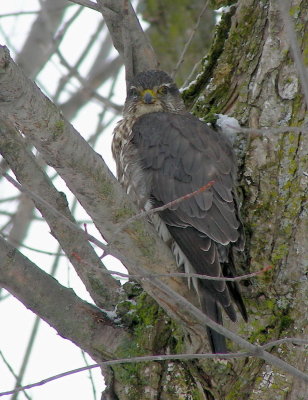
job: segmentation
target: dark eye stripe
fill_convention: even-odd
[[[169,87],[167,85],[163,85],[158,89],[159,93],[164,94],[165,94],[169,91]]]
[[[137,97],[139,94],[138,90],[134,87],[131,87],[128,92],[128,96],[131,97]]]

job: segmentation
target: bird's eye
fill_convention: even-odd
[[[163,85],[158,89],[158,93],[161,94],[167,94],[169,90],[169,87],[165,85]]]
[[[128,92],[129,97],[138,97],[139,94],[137,89],[135,87],[131,87],[129,90],[129,94]]]

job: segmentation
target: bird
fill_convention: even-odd
[[[175,257],[178,268],[188,273],[202,274],[217,277],[234,277],[236,273],[234,258],[234,250],[243,251],[245,242],[243,225],[240,216],[236,190],[236,161],[232,146],[227,137],[221,132],[216,131],[187,111],[178,88],[173,80],[166,72],[159,70],[148,70],[136,74],[128,84],[127,95],[123,110],[123,117],[116,126],[113,133],[112,152],[116,165],[117,177],[121,184],[140,210],[148,210],[170,203],[170,207],[151,215],[151,221],[160,236],[171,249]],[[189,283],[189,287],[196,294],[198,303],[203,313],[219,324],[223,325],[222,309],[233,322],[237,320],[236,307],[247,322],[248,316],[237,281],[211,280],[193,278]],[[212,353],[227,353],[226,338],[207,326],[207,334]],[[179,202],[174,201],[193,192],[197,190],[197,194]],[[198,192],[198,189],[212,183],[206,190]]]

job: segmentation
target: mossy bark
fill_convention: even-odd
[[[305,249],[304,203],[305,197],[305,172],[304,157],[307,146],[307,135],[293,131],[278,133],[274,129],[288,126],[298,127],[308,123],[307,109],[279,11],[279,3],[275,0],[241,0],[222,17],[216,32],[212,45],[203,62],[202,70],[196,81],[184,91],[183,96],[187,105],[197,116],[212,122],[218,112],[236,117],[242,126],[254,129],[265,129],[261,132],[240,133],[237,138],[236,146],[239,162],[239,186],[243,200],[242,211],[246,228],[247,242],[245,254],[239,262],[245,271],[254,272],[271,265],[270,271],[251,280],[243,289],[250,319],[247,324],[228,325],[253,343],[261,344],[284,337],[307,337],[307,267],[304,263]],[[133,368],[125,366],[114,369],[114,399],[158,399],[162,400],[197,399],[231,400],[235,399],[264,400],[294,400],[306,397],[307,389],[293,377],[255,358],[248,358],[225,362],[217,361],[158,362],[149,364],[140,364]],[[187,351],[190,347],[189,338],[143,292],[131,296],[126,324],[133,333],[134,341],[120,351],[122,357],[145,354],[164,354]],[[291,9],[300,48],[304,55],[308,53],[307,1],[294,0]],[[304,372],[307,363],[307,352],[302,347],[285,344],[269,350]],[[230,342],[230,349],[237,350]]]

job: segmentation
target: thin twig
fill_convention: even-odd
[[[9,197],[1,199],[0,198],[0,203],[11,202],[17,200],[19,200],[20,196],[21,195],[17,195]]]
[[[102,30],[106,23],[102,20],[97,27],[97,28],[90,38],[86,47],[81,54],[77,60],[74,66],[69,69],[68,73],[59,80],[58,86],[54,96],[54,101],[58,101],[59,98],[66,85],[71,79],[75,74],[78,69],[82,63],[89,54],[91,50],[95,43],[97,43],[98,36],[99,36]]]
[[[0,173],[15,187],[22,192],[29,194],[30,198],[34,199],[43,204],[51,211],[57,216],[61,218],[66,224],[75,230],[82,231],[86,239],[93,243],[100,248],[105,251],[109,250],[107,245],[97,239],[93,236],[83,231],[78,225],[71,221],[46,201],[35,193],[28,189],[24,186],[20,185],[17,181],[5,172],[0,169]]]
[[[55,51],[60,60],[63,65],[68,69],[69,73],[73,76],[86,88],[88,83],[86,79],[81,76],[79,72],[74,68],[76,67],[71,67],[69,63],[66,60],[59,48]],[[99,101],[105,106],[111,108],[117,113],[119,114],[123,107],[102,96],[94,91],[93,92],[93,97],[97,99]]]
[[[239,276],[233,277],[225,277],[211,276],[202,274],[188,273],[184,272],[174,273],[152,273],[134,274],[130,274],[118,271],[112,270],[104,270],[103,273],[118,276],[122,278],[133,279],[138,279],[142,280],[162,277],[169,278],[177,277],[182,278],[197,278],[206,280],[223,281],[230,281],[232,282],[237,281],[246,280],[251,278],[262,274],[268,271],[274,267],[268,266],[260,270],[255,272]],[[87,261],[81,259],[81,257],[76,253],[71,254],[80,262],[87,264]]]
[[[200,60],[196,62],[189,75],[186,79],[182,86],[180,90],[182,90],[187,87],[192,80],[195,75],[197,70],[200,66],[202,62],[203,58],[200,59]]]
[[[3,233],[9,226],[13,224],[13,216],[11,216],[7,222],[2,226],[1,226],[0,230],[0,234],[4,234]]]
[[[35,248],[28,246],[22,243],[17,243],[18,247],[21,247],[38,253],[47,255],[52,256],[65,256],[67,255],[61,252],[59,253],[55,252],[51,252]],[[3,235],[4,237],[6,236],[4,235]]]
[[[68,0],[71,1],[73,3],[86,7],[92,9],[96,11],[99,11],[99,7],[98,6],[95,2],[88,0]]]
[[[91,369],[96,368],[103,366],[110,366],[128,363],[135,363],[157,361],[179,360],[202,359],[229,359],[246,357],[251,354],[247,352],[243,353],[214,354],[210,353],[202,354],[189,354],[167,355],[147,356],[127,358],[115,360],[106,361],[98,364],[94,364],[61,373],[32,384],[30,384],[8,391],[0,393],[0,397],[13,394],[14,393],[21,390],[24,390],[43,385],[58,379]]]
[[[17,374],[14,371],[12,367],[6,359],[3,354],[1,350],[0,351],[0,356],[12,375],[15,377],[13,378],[17,378]],[[31,400],[31,398],[27,393],[26,391],[22,389],[26,398],[29,400]]]
[[[259,129],[253,128],[244,128],[234,127],[234,126],[230,124],[226,124],[227,127],[237,132],[258,134],[263,135],[267,133],[270,133],[275,134],[292,132],[297,133],[308,133],[308,128],[307,126],[297,127],[291,127],[285,126],[287,127],[271,128],[263,128]]]
[[[279,358],[267,352],[260,345],[253,345],[233,332],[218,324],[189,302],[182,296],[160,280],[156,278],[151,278],[151,287],[153,291],[158,290],[161,295],[161,299],[167,297],[172,300],[174,304],[187,312],[201,324],[201,325],[208,326],[236,343],[241,347],[249,351],[247,354],[263,359],[263,360],[308,383],[308,375]],[[12,178],[5,173],[4,176],[18,188],[25,189]],[[138,265],[135,265],[135,269],[138,274],[144,273],[143,268]],[[50,209],[63,219],[66,218],[51,206],[49,205]],[[79,227],[67,219],[67,223],[71,225],[76,229],[79,229]],[[115,360],[114,363],[122,363],[124,360]],[[138,358],[133,361],[127,359],[131,362],[138,362]],[[44,202],[43,203],[48,205],[48,203],[42,199],[39,200]],[[101,248],[102,244],[94,238],[94,242],[99,242]],[[139,362],[146,360],[142,357]],[[32,193],[33,197],[40,197]],[[90,235],[84,233],[88,239]],[[200,355],[192,357],[195,358],[201,357]],[[104,249],[107,246],[103,245]]]
[[[278,340],[269,342],[269,343],[262,345],[263,350],[264,349],[280,345],[280,344],[289,343],[293,344],[294,345],[304,345],[308,344],[308,339],[292,338],[284,338]]]
[[[89,369],[89,378],[91,385],[93,396],[94,400],[96,399],[96,389],[94,380],[92,372],[92,369]],[[84,360],[86,366],[90,366],[86,357],[86,352],[82,350],[81,353]]]
[[[143,356],[106,361],[98,364],[94,364],[61,373],[53,376],[32,384],[26,385],[15,390],[0,393],[0,397],[12,394],[17,391],[29,389],[34,387],[41,386],[50,382],[67,376],[103,366],[109,366],[130,363],[150,362],[157,361],[182,360],[203,359],[230,359],[248,357],[252,356],[252,352],[238,352],[236,353],[217,354],[213,353],[193,354],[182,354],[160,355]],[[258,347],[263,349],[287,342],[303,345],[308,343],[308,339],[289,338],[286,338],[270,342]],[[308,377],[304,374],[307,379],[308,381]]]
[[[0,18],[13,17],[17,17],[21,16],[28,15],[38,14],[40,12],[38,11],[18,11],[20,12],[15,12],[3,14],[0,14]]]
[[[29,360],[31,356],[32,351],[34,347],[36,338],[37,338],[39,328],[42,320],[37,314],[33,325],[24,356],[20,369],[18,376],[16,378],[15,389],[20,388],[22,380],[25,374],[27,368],[29,364]],[[51,268],[50,275],[54,277],[59,266],[60,256],[59,258],[61,248],[58,244],[58,253],[59,255],[55,257]],[[10,400],[17,400],[18,392],[15,392]]]
[[[184,58],[189,47],[195,35],[200,23],[201,19],[207,8],[209,1],[210,0],[207,0],[200,14],[194,27],[193,28],[189,38],[184,47],[178,62],[177,62],[176,66],[172,72],[172,78],[174,79],[175,76],[184,60]]]
[[[174,200],[159,207],[153,208],[149,210],[140,212],[140,213],[134,216],[133,216],[126,221],[116,230],[114,235],[116,236],[119,232],[123,231],[126,227],[136,220],[152,215],[155,213],[163,211],[172,207],[182,202],[183,201],[187,200],[203,192],[212,186],[215,182],[216,181],[212,180],[205,185],[201,187],[195,191],[192,192],[184,195]]]

